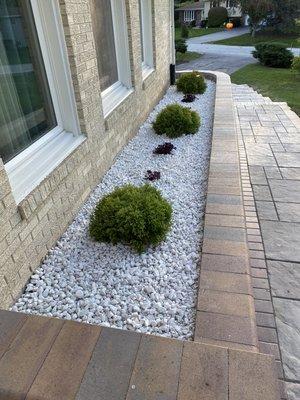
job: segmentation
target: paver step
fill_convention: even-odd
[[[172,339],[74,322],[4,311],[0,311],[0,400],[9,400],[20,398],[46,400],[60,399],[93,400],[153,400],[157,399],[176,400],[204,400],[213,399],[236,400],[279,400],[276,378],[275,364],[272,356],[209,345]]]

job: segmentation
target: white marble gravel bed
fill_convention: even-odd
[[[32,276],[23,294],[13,306],[12,310],[34,314],[40,314],[107,326],[183,339],[191,339],[194,332],[198,279],[198,270],[197,265],[202,238],[203,216],[206,198],[207,176],[210,151],[215,88],[215,83],[208,81],[207,91],[193,103],[187,104],[181,103],[182,95],[172,86],[140,129],[138,133],[121,152],[113,165],[93,192],[67,230],[48,254],[42,264]],[[90,239],[88,233],[89,217],[94,207],[102,196],[125,184],[141,185],[145,183],[144,176],[148,169],[161,171],[161,180],[149,183],[160,190],[165,198],[171,202],[173,208],[172,227],[165,242],[155,248],[151,248],[141,255],[124,245],[113,245],[95,242]],[[202,123],[200,129],[195,135],[188,135],[172,140],[155,134],[151,124],[158,112],[166,105],[177,102],[200,112]],[[156,155],[152,153],[154,148],[166,141],[171,141],[176,147],[172,155]]]

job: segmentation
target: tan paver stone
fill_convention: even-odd
[[[4,354],[0,361],[0,399],[9,399],[8,394],[12,394],[16,400],[23,399],[25,394],[27,393],[37,373],[40,369],[51,347],[63,325],[63,321],[60,320],[36,317],[31,317],[30,319],[26,319],[26,321],[15,338],[10,345],[9,351]]]
[[[204,238],[203,245],[202,249],[203,253],[220,254],[237,256],[241,256],[245,255],[247,251],[246,244],[242,242],[237,242],[226,240],[222,240],[210,239]]]
[[[229,350],[229,400],[279,400],[279,393],[276,378],[276,372],[274,364],[274,360],[272,356],[266,357],[266,355],[262,355],[245,352],[239,352],[235,350]]]
[[[241,294],[215,291],[203,289],[204,290],[199,290],[198,301],[198,305],[197,310],[202,311],[223,314],[241,316],[248,317],[253,314],[252,305],[253,300],[251,296],[245,294]]]
[[[236,293],[251,294],[251,286],[250,277],[246,274],[238,274],[223,272],[212,271],[208,271],[202,270],[200,277],[200,289],[208,289],[227,292]]]
[[[202,254],[201,267],[202,271],[206,270],[219,271],[227,272],[238,273],[244,274],[248,272],[248,259],[245,255],[241,256],[237,256],[208,254]]]
[[[43,400],[64,399],[73,399],[76,394],[83,377],[85,370],[90,359],[101,330],[100,326],[87,325],[71,321],[67,321],[57,337],[43,365],[39,371],[27,395],[28,399],[35,399],[42,398]]]
[[[245,225],[244,218],[241,216],[235,216],[216,214],[206,214],[205,217],[205,225],[229,227],[244,227]]]
[[[177,400],[196,400],[203,399],[228,400],[228,350],[220,347],[207,346],[202,344],[185,342],[183,350],[181,368]]]
[[[254,318],[218,314],[214,313],[197,311],[195,337],[195,341],[200,340],[200,338],[205,338],[237,343],[252,346],[257,346],[257,341],[255,321]]]
[[[130,382],[126,400],[139,400],[143,399],[152,400],[156,400],[160,398],[166,400],[172,400],[176,399],[180,368],[183,346],[183,342],[148,335],[144,335],[141,340],[132,376]]]

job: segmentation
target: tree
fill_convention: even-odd
[[[272,9],[272,4],[271,0],[241,0],[240,3],[242,11],[244,14],[248,14],[250,18],[251,24],[251,31],[252,37],[254,37],[258,28],[259,24],[266,18]]]
[[[289,33],[294,31],[296,26],[296,19],[299,14],[300,9],[299,0],[272,0],[272,12],[273,10],[272,16],[270,19],[270,25],[274,26],[275,30],[280,31],[285,33]]]

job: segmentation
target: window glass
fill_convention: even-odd
[[[153,68],[153,45],[152,40],[153,42],[152,33],[152,0],[139,0],[140,21],[141,43],[142,61],[143,67]]]
[[[93,21],[93,29],[96,45],[97,58],[100,80],[101,90],[103,91],[115,83],[119,80],[114,32],[113,25],[111,2],[110,0],[91,0],[91,9]]]
[[[4,162],[7,162],[57,125],[41,52],[29,0],[0,0],[0,155]]]

